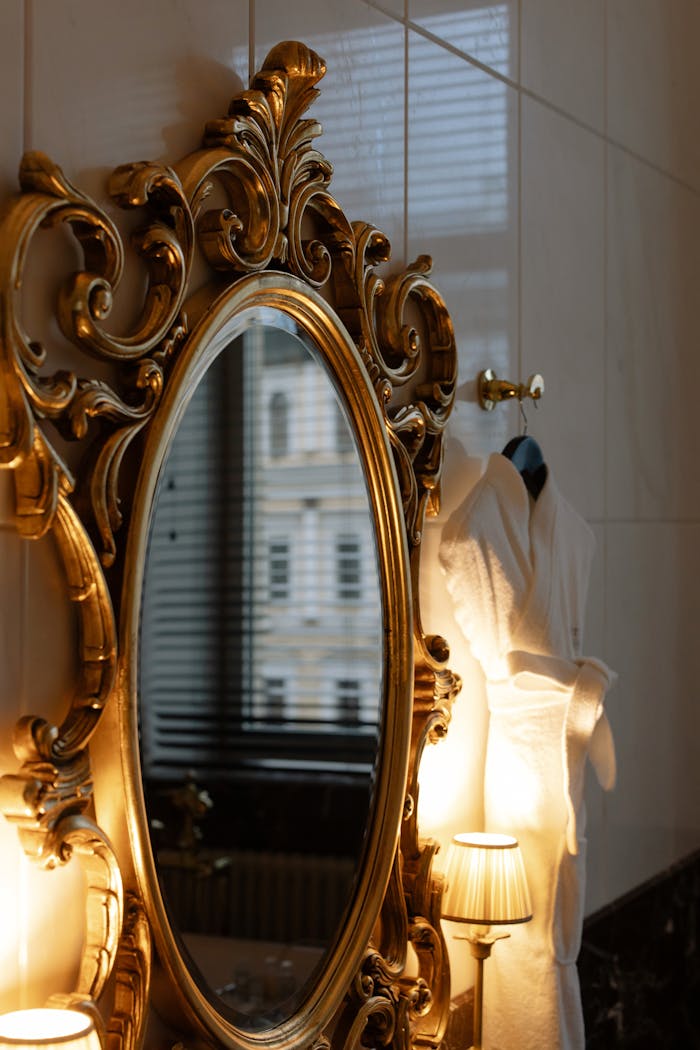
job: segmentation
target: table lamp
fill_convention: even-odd
[[[101,1042],[92,1018],[87,1013],[73,1009],[38,1008],[14,1011],[0,1016],[0,1050],[101,1050]]]
[[[462,939],[469,940],[472,955],[476,961],[476,974],[474,990],[474,1031],[473,1048],[482,1050],[483,961],[490,955],[495,940],[510,936],[508,932],[490,933],[488,927],[528,922],[533,916],[522,857],[517,839],[509,835],[476,832],[455,834],[448,848],[445,876],[446,882],[442,918],[479,927]]]

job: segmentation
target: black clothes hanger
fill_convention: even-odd
[[[545,483],[548,472],[540,446],[535,439],[525,433],[511,439],[504,448],[502,454],[511,461],[521,475],[528,490],[536,501]]]

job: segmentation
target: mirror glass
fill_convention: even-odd
[[[170,924],[193,974],[223,1014],[248,1031],[268,1027],[296,1011],[339,930],[357,876],[371,805],[382,710],[382,618],[374,522],[361,462],[350,425],[326,367],[315,349],[283,326],[252,325],[218,355],[199,382],[176,429],[159,476],[145,571],[140,630],[139,712],[142,777],[153,852]]]

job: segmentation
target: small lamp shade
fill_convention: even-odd
[[[93,1021],[87,1013],[71,1009],[55,1009],[44,1008],[14,1011],[0,1016],[0,1050],[53,1050],[101,1050],[101,1042]]]
[[[532,910],[521,852],[517,840],[511,836],[486,833],[464,833],[454,836],[448,849],[446,869],[446,888],[443,905],[443,919],[486,926],[522,923],[532,918]]]

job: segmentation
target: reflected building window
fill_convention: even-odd
[[[284,722],[285,714],[286,682],[284,678],[266,678],[264,682],[264,694],[265,712],[264,717],[267,722],[275,722],[279,723]]]
[[[290,597],[290,546],[287,539],[272,539],[268,546],[269,582],[269,598],[271,602],[287,602]]]
[[[360,721],[360,682],[356,679],[340,679],[335,682],[336,702],[339,722],[345,725],[357,725]]]
[[[337,596],[340,601],[360,601],[362,591],[361,564],[361,551],[359,538],[355,536],[339,536],[336,541],[336,574]]]
[[[277,458],[286,455],[288,451],[289,414],[289,405],[287,397],[284,393],[279,391],[272,394],[269,406],[269,447],[271,456]]]

